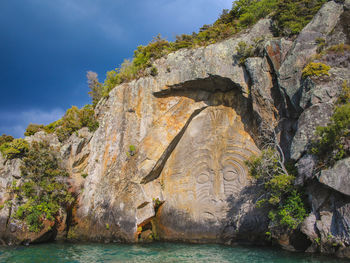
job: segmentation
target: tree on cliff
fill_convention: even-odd
[[[102,84],[99,82],[97,73],[92,71],[88,71],[86,76],[87,78],[88,85],[90,90],[88,94],[89,94],[92,99],[92,102],[94,108],[102,97]]]
[[[268,216],[271,221],[269,227],[269,237],[273,231],[282,228],[287,228],[294,231],[301,223],[307,215],[307,209],[304,202],[303,193],[294,184],[295,176],[296,172],[293,166],[286,163],[283,151],[279,143],[276,131],[277,122],[269,123],[262,121],[259,131],[262,151],[260,156],[252,156],[250,160],[246,163],[250,171],[250,175],[256,179],[259,186],[263,186],[262,194],[256,201],[258,207],[265,206],[269,212]]]

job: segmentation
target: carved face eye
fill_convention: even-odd
[[[201,174],[198,176],[197,177],[197,182],[201,184],[203,184],[209,181],[209,175],[205,174],[201,173],[203,174]]]
[[[238,175],[237,171],[233,169],[232,169],[225,171],[224,176],[223,176],[226,181],[232,181],[236,179]]]

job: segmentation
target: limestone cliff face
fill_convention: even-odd
[[[350,66],[341,62],[333,61],[330,78],[322,82],[310,79],[302,80],[301,73],[309,58],[316,54],[317,46],[316,39],[321,37],[330,43],[350,43],[348,23],[346,19],[350,14],[348,1],[342,4],[331,1],[326,3],[315,17],[294,40],[273,37],[270,19],[260,20],[253,28],[220,43],[192,50],[181,50],[155,62],[158,72],[157,77],[147,77],[123,84],[112,90],[108,98],[101,100],[97,107],[98,129],[93,135],[84,129],[75,134],[64,144],[60,144],[56,138],[47,138],[40,132],[26,140],[47,140],[59,150],[71,175],[72,191],[78,195],[77,203],[70,213],[61,215],[62,224],[57,226],[57,231],[48,235],[47,229],[35,236],[21,238],[23,229],[18,222],[12,221],[9,212],[4,209],[0,211],[2,239],[4,243],[12,243],[40,241],[50,238],[64,239],[67,235],[76,240],[137,242],[147,239],[151,233],[160,240],[227,243],[240,242],[264,242],[269,221],[265,209],[255,207],[259,196],[259,188],[249,176],[245,161],[260,152],[259,147],[258,129],[261,122],[279,127],[279,139],[286,157],[296,161],[299,173],[297,183],[306,185],[312,210],[297,236],[282,236],[278,239],[281,245],[288,249],[316,251],[315,240],[322,240],[321,251],[345,256],[349,253],[346,247],[350,245],[350,203],[349,190],[346,186],[350,172],[348,159],[336,165],[333,170],[323,171],[320,175],[313,172],[315,161],[307,152],[307,147],[314,135],[315,127],[328,122],[343,81],[350,80]],[[20,180],[19,159],[8,162],[0,159],[0,196],[3,201],[8,200],[6,189],[16,177]],[[239,55],[236,50],[239,42],[243,41],[249,45],[255,43],[259,39],[261,43],[257,57],[248,58],[243,65],[239,65]],[[330,234],[342,247],[332,248],[327,244]],[[81,174],[89,174],[84,180]],[[331,178],[340,175],[338,179]]]
[[[259,152],[252,138],[254,118],[248,94],[249,77],[244,68],[238,65],[235,56],[235,49],[239,41],[251,42],[256,38],[264,36],[272,36],[269,30],[270,20],[262,20],[250,31],[237,38],[204,48],[177,52],[157,62],[159,74],[156,78],[150,77],[124,84],[114,89],[107,100],[101,102],[98,106],[98,113],[100,124],[89,145],[91,152],[87,169],[88,174],[80,200],[77,216],[83,223],[74,229],[88,238],[99,239],[99,235],[105,232],[113,238],[118,238],[130,241],[137,241],[137,228],[147,224],[150,219],[155,216],[155,199],[164,202],[157,216],[159,224],[159,237],[163,239],[174,239],[196,241],[221,241],[220,236],[227,224],[232,203],[229,198],[239,197],[242,190],[250,184],[247,169],[244,163],[251,155]],[[128,153],[130,145],[136,146],[135,154]],[[249,210],[249,205],[236,209]],[[106,232],[106,222],[110,228]],[[86,231],[92,227],[96,231]]]

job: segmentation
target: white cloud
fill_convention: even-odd
[[[47,111],[37,109],[33,109],[25,111],[17,112],[6,112],[0,113],[0,122],[1,124],[0,129],[1,133],[5,133],[11,135],[15,137],[22,137],[28,124],[33,123],[42,124],[46,125],[61,118],[65,112],[61,109],[58,108]]]

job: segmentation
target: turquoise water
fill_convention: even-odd
[[[0,248],[0,262],[12,262],[21,263],[32,262],[39,263],[43,262],[47,263],[52,262],[58,263],[63,262],[82,262],[86,263],[95,262],[135,262],[139,263],[146,262],[212,262],[219,263],[223,262],[252,263],[264,263],[268,262],[279,263],[292,263],[296,262],[300,263],[309,262],[316,263],[320,262],[325,263],[346,262],[350,261],[340,260],[335,258],[299,253],[293,253],[266,248],[246,247],[235,247],[216,245],[197,245],[189,244],[157,243],[138,245],[112,244],[57,244],[53,244],[33,245],[28,247],[6,248],[4,247]]]

